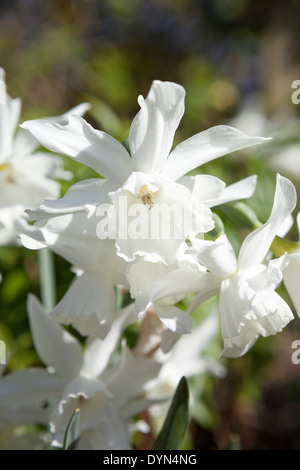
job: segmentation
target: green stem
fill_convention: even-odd
[[[39,266],[40,280],[41,300],[44,307],[48,312],[52,310],[56,303],[56,292],[55,271],[53,253],[46,248],[42,249],[38,250],[38,258]]]

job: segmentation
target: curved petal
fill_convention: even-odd
[[[93,338],[88,339],[85,348],[83,366],[80,374],[90,377],[98,377],[106,368],[112,355],[118,346],[123,333],[127,326],[136,321],[136,315],[134,305],[131,304],[127,307],[120,310],[116,313],[110,330],[104,340]]]
[[[214,241],[210,241],[200,240],[196,238],[191,238],[193,248],[196,248],[196,256],[200,263],[214,275],[220,278],[223,278],[232,275],[236,271],[237,267],[236,256],[232,246],[224,233]]]
[[[128,177],[133,168],[132,161],[124,146],[112,137],[105,133],[94,129],[81,117],[74,115],[69,115],[69,124],[65,126],[52,122],[41,120],[26,121],[20,127],[27,129],[38,139],[43,146],[54,152],[66,155],[75,160],[85,164],[90,167],[109,180],[116,182],[121,183]]]
[[[193,324],[193,320],[191,316],[190,316],[180,309],[176,307],[171,305],[167,305],[156,302],[154,306],[158,316],[165,326],[173,332],[180,334],[186,334],[191,333]]]
[[[7,94],[6,102],[0,105],[0,164],[6,160],[10,157],[13,145],[14,136],[19,119],[21,111],[21,101],[19,98],[11,99]]]
[[[185,90],[180,85],[170,82],[163,82],[156,80],[152,85],[149,93],[145,101],[141,95],[138,99],[141,109],[133,121],[130,129],[129,138],[129,143],[132,156],[136,170],[146,172],[159,172],[163,165],[171,149],[175,132],[178,126],[184,112],[184,106]]]
[[[65,385],[65,381],[60,377],[41,368],[30,368],[15,371],[15,372],[8,374],[1,378],[0,395],[0,406],[15,410],[25,408],[29,408],[38,410],[38,409],[42,410],[43,406],[50,397],[61,393]]]
[[[46,365],[54,368],[58,375],[66,379],[77,375],[80,369],[82,361],[82,357],[81,348],[77,340],[61,327],[53,321],[43,308],[35,296],[29,294],[28,299],[28,313],[31,331],[36,350],[42,360]]]
[[[131,350],[123,343],[122,352],[120,359],[113,368],[111,376],[107,378],[106,382],[108,389],[113,394],[115,406],[121,407],[121,406],[126,404],[130,399],[139,397],[141,395],[147,390],[147,382],[156,378],[161,367],[153,358],[143,358],[135,356]]]
[[[298,316],[300,316],[300,286],[299,282],[300,264],[300,253],[294,253],[288,257],[289,260],[288,265],[283,271],[283,278],[285,286],[290,296]]]
[[[79,212],[87,212],[91,211],[91,206],[103,203],[108,200],[108,192],[113,190],[116,187],[106,180],[96,179],[90,179],[79,182],[72,185],[63,197],[57,200],[47,200],[35,210],[26,210],[31,220],[36,220],[40,225],[52,217]]]
[[[230,185],[225,187],[223,193],[207,202],[209,207],[213,207],[233,201],[250,198],[253,194],[256,187],[257,177],[256,175],[252,175],[248,177]]]
[[[89,335],[103,337],[107,332],[113,319],[114,305],[114,290],[112,280],[104,275],[94,272],[86,272],[75,278],[68,290],[62,299],[50,314],[55,317],[58,322],[67,325],[71,324],[83,335]]]
[[[157,279],[157,281],[153,282],[150,292],[150,298],[153,303],[170,297],[177,296],[183,296],[188,293],[197,292],[201,287],[203,273],[199,273],[196,269],[183,268],[179,268],[173,270]]]
[[[248,136],[242,132],[232,127],[223,125],[213,127],[197,134],[178,145],[171,153],[163,168],[162,173],[172,179],[176,180],[192,170],[212,160],[235,151],[254,145],[261,144],[271,139],[265,138]]]
[[[224,342],[224,347],[223,356],[232,357],[239,357],[247,352],[253,345],[260,335],[264,337],[275,334],[283,329],[294,317],[287,303],[275,292],[269,293],[265,298],[261,298],[259,304],[253,304],[250,299],[252,296],[251,288],[248,292],[240,292],[239,283],[239,277],[228,279],[222,282],[220,296],[220,309],[222,333]],[[246,300],[248,295],[249,301]]]
[[[192,191],[192,195],[197,199],[195,200],[200,201],[210,206],[210,201],[220,197],[224,193],[225,183],[220,179],[210,175],[196,175],[194,178],[194,185]]]
[[[296,191],[294,185],[287,179],[278,174],[277,173],[275,196],[271,214],[267,222],[251,233],[246,237],[241,247],[238,259],[238,269],[242,270],[260,263],[264,260],[276,235],[282,224],[295,208],[297,197]]]

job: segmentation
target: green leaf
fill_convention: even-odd
[[[239,228],[252,230],[258,228],[261,224],[254,210],[246,204],[242,202],[231,204],[219,206],[221,211],[231,222]]]
[[[71,418],[69,422],[65,433],[64,440],[63,449],[66,450],[75,450],[75,448],[79,438],[79,425],[80,413],[80,409],[76,409],[73,413]]]
[[[152,450],[180,450],[188,422],[189,398],[189,394],[187,381],[185,377],[182,377],[177,388],[164,423],[162,428],[154,443]]]

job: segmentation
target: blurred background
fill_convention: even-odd
[[[93,126],[109,133],[121,141],[127,138],[130,124],[138,110],[137,97],[140,93],[146,97],[153,79],[174,81],[186,88],[186,111],[176,135],[178,142],[218,123],[232,125],[252,135],[273,136],[272,142],[258,149],[236,153],[206,165],[203,171],[220,177],[228,184],[252,174],[258,174],[258,187],[249,203],[263,223],[268,217],[273,199],[276,171],[292,179],[300,195],[300,138],[299,127],[300,107],[291,101],[293,80],[300,79],[300,5],[298,1],[258,0],[65,0],[0,0],[0,65],[5,69],[8,91],[12,97],[20,97],[23,103],[21,120],[61,114],[83,101],[91,102],[92,107],[85,117]],[[195,380],[199,395],[198,410],[192,418],[185,446],[191,449],[300,449],[300,365],[293,365],[291,343],[300,337],[300,321],[296,318],[283,332],[275,337],[260,339],[246,356],[240,359],[223,361],[228,370],[226,378],[219,380],[202,376]],[[0,271],[4,275],[0,290],[0,335],[11,352],[8,371],[40,364],[29,333],[25,304],[28,291],[40,295],[37,254],[21,248],[0,246]],[[63,296],[73,276],[63,259],[55,257],[58,300]],[[64,167],[74,173],[73,181],[62,182],[62,193],[72,182],[93,176],[91,169],[64,158]],[[241,235],[228,226],[230,239],[237,247]],[[293,229],[290,239],[298,239],[297,229]],[[281,293],[288,302],[290,300],[282,287]],[[145,441],[136,443],[137,447],[148,445]]]

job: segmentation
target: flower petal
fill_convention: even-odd
[[[129,175],[133,168],[132,161],[128,153],[122,145],[112,137],[105,133],[94,129],[81,117],[74,115],[69,115],[69,124],[65,126],[52,122],[41,120],[26,121],[20,127],[27,129],[38,139],[43,146],[54,152],[66,155],[75,160],[85,164],[93,169],[106,178],[115,182],[122,183]]]
[[[199,240],[195,237],[191,238],[192,246],[191,250],[195,248],[195,253],[197,258],[204,267],[217,277],[222,278],[232,275],[236,271],[237,267],[236,256],[232,246],[224,233],[214,241]]]
[[[10,157],[13,146],[13,142],[14,136],[19,119],[21,111],[21,100],[18,98],[12,99],[7,95],[6,103],[0,104],[0,156],[0,163],[4,162]]]
[[[80,275],[72,282],[65,295],[50,314],[60,323],[67,325],[71,325],[80,332],[83,336],[88,335],[97,336],[101,337],[105,336],[113,320],[114,304],[115,298],[113,284],[111,279],[103,274],[95,272],[85,272]]]
[[[296,191],[294,185],[287,179],[278,174],[277,173],[276,186],[273,207],[268,221],[257,229],[249,234],[245,239],[241,247],[238,259],[238,269],[242,270],[254,265],[259,264],[263,261],[270,248],[271,244],[282,224],[295,208],[297,197]]]
[[[238,130],[232,127],[220,125],[222,126],[216,126],[199,133],[180,144],[173,150],[163,168],[162,173],[172,179],[176,180],[192,170],[214,159],[238,150],[266,142],[271,139],[266,138],[249,136]]]
[[[300,286],[299,282],[300,264],[300,253],[295,253],[288,256],[289,261],[287,267],[283,271],[283,278],[285,286],[292,300],[294,306],[299,317],[300,315]]]
[[[46,200],[41,206],[34,210],[26,210],[31,220],[36,220],[40,225],[52,217],[79,212],[90,212],[91,207],[109,200],[108,199],[107,193],[116,187],[106,180],[96,179],[90,179],[79,182],[72,185],[63,197],[57,200]]]
[[[77,340],[61,327],[53,321],[49,315],[45,311],[35,296],[29,294],[28,301],[28,312],[31,331],[35,348],[41,359],[46,365],[54,368],[57,374],[67,379],[76,375],[80,369],[82,361],[82,357],[81,348]]]
[[[118,346],[122,335],[126,327],[130,324],[136,322],[136,312],[133,304],[131,304],[127,307],[120,310],[115,314],[113,322],[109,332],[103,340],[96,338],[89,338],[86,344],[85,349],[83,366],[80,374],[90,377],[97,377],[102,373],[107,366],[112,355]]]
[[[209,201],[207,203],[209,207],[213,207],[233,201],[250,198],[253,194],[256,188],[257,176],[253,175],[248,177],[230,185],[225,187],[223,193]]]
[[[247,352],[253,345],[260,335],[264,337],[275,334],[283,329],[294,317],[287,303],[275,292],[270,293],[265,298],[261,298],[261,302],[255,305],[246,299],[248,293],[240,292],[239,285],[239,277],[228,279],[222,282],[220,296],[220,309],[222,333],[224,342],[224,347],[223,356],[230,357],[239,357]],[[251,288],[248,297],[252,296]]]
[[[192,190],[192,194],[195,199],[204,203],[210,206],[210,201],[220,197],[224,193],[225,183],[220,179],[210,175],[196,175],[194,178],[194,185]]]
[[[170,305],[163,304],[157,301],[154,306],[157,314],[160,319],[168,329],[169,329],[173,332],[180,334],[184,334],[191,333],[193,324],[193,320],[190,316],[180,309],[174,306]]]
[[[1,378],[0,395],[0,406],[15,410],[24,408],[28,408],[39,410],[41,411],[46,400],[51,398],[51,396],[56,395],[62,391],[65,385],[65,381],[60,377],[41,368],[30,368],[28,369],[18,370],[12,373],[8,374]]]
[[[146,172],[159,172],[164,164],[171,149],[175,132],[178,126],[184,112],[184,105],[185,91],[181,86],[171,82],[163,82],[156,80],[152,85],[149,93],[145,101],[141,95],[138,99],[141,109],[133,121],[130,129],[129,138],[130,149],[136,170]]]
[[[127,404],[128,400],[143,394],[147,389],[147,382],[155,378],[156,378],[161,366],[152,358],[143,358],[135,356],[129,348],[123,343],[122,352],[120,359],[113,368],[111,375],[106,382],[108,389],[112,394],[114,398],[115,406],[120,407]]]

